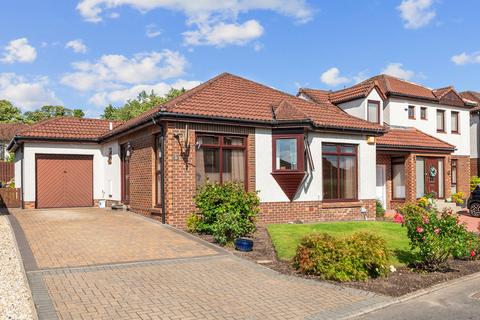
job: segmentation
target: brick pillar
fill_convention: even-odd
[[[451,192],[451,158],[453,158],[449,155],[446,155],[444,159],[445,168],[444,173],[444,195],[445,199],[451,197],[452,193]],[[462,169],[457,168],[457,171]]]
[[[411,153],[405,157],[405,199],[406,202],[416,202],[416,155]]]

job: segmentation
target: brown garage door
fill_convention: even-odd
[[[93,156],[77,155],[36,155],[36,204],[37,208],[85,207],[93,205]]]

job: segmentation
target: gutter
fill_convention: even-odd
[[[382,150],[409,150],[413,149],[418,150],[428,150],[441,152],[442,151],[447,151],[451,153],[455,151],[456,149],[455,147],[451,148],[444,148],[417,146],[408,146],[388,145],[383,145],[377,144],[377,149]]]

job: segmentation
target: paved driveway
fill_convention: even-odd
[[[234,256],[221,249],[152,220],[134,214],[95,209],[16,211],[11,218],[22,255],[40,319],[322,319],[341,318],[359,310],[386,301],[387,298],[352,289],[345,289],[329,284],[281,275],[273,271]]]

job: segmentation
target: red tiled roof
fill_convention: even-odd
[[[99,137],[109,131],[110,122],[112,122],[114,128],[120,125],[123,122],[97,119],[80,118],[70,117],[60,117],[58,118],[53,118],[42,121],[31,126],[27,129],[17,134],[16,136],[22,138],[49,138],[73,140],[90,140],[94,141]]]
[[[452,92],[458,96],[453,87],[449,87],[433,90],[424,86],[387,75],[383,74],[373,77],[348,88],[332,92],[328,92],[328,101],[336,104],[357,99],[366,97],[375,86],[377,87],[383,96],[395,95],[415,98],[457,106],[463,102],[458,99],[451,98],[442,100],[447,93]],[[325,101],[325,91],[312,89],[300,89],[299,93],[304,92],[315,101],[320,97]],[[462,107],[466,107],[463,103]]]
[[[339,108],[328,102],[319,105],[260,84],[228,73],[224,73],[188,91],[184,94],[160,106],[154,108],[120,126],[104,137],[108,137],[130,129],[148,120],[159,113],[179,115],[198,116],[245,121],[257,121],[273,123],[277,120],[296,120],[308,118],[315,126],[327,128],[343,128],[382,132],[384,130],[382,126],[359,119],[348,114]],[[275,118],[275,110],[280,110],[280,118]],[[292,117],[287,119],[286,115]]]
[[[377,138],[377,146],[386,147],[406,148],[423,149],[433,149],[448,150],[453,151],[456,147],[437,138],[423,132],[413,127],[405,128],[392,127],[386,134]]]
[[[0,123],[0,141],[9,141],[19,132],[26,129],[28,126],[22,123]]]
[[[472,102],[477,105],[470,109],[471,112],[478,111],[480,110],[480,92],[468,91],[464,92],[461,92],[460,95],[465,101],[466,99],[468,103],[472,103]]]

